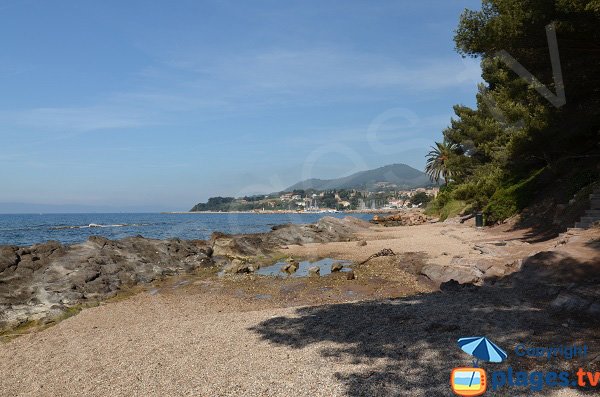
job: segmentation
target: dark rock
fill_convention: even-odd
[[[7,268],[16,266],[20,259],[17,253],[17,247],[5,246],[0,246],[0,273],[4,272]]]
[[[331,272],[339,272],[343,269],[343,265],[339,263],[333,263],[331,266]]]
[[[558,295],[550,304],[551,308],[556,311],[575,312],[585,312],[593,303],[590,299],[574,294],[563,292]]]
[[[298,270],[299,266],[299,263],[296,261],[292,259],[290,262],[283,266],[281,270],[284,272],[289,273],[294,273]]]
[[[472,292],[477,290],[478,288],[476,285],[467,283],[466,284],[462,284],[452,278],[451,280],[441,283],[440,290],[447,292],[455,292],[468,291]]]

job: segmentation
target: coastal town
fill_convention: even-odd
[[[343,189],[322,191],[312,190],[296,190],[265,195],[246,196],[238,198],[228,197],[212,197],[205,203],[200,203],[193,207],[190,212],[336,212],[341,211],[354,212],[358,211],[362,212],[395,210],[415,208],[422,208],[439,194],[439,187],[426,187],[407,190],[395,190],[393,186],[382,184],[379,191],[360,190],[356,189],[347,190]]]

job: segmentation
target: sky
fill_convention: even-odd
[[[278,191],[306,178],[333,178],[393,163],[404,163],[423,170],[427,151],[451,120],[453,104],[474,105],[477,84],[481,81],[479,61],[460,57],[454,50],[453,36],[460,14],[465,8],[478,9],[481,1],[427,0],[366,1],[186,0],[178,1],[0,0],[0,212],[5,205],[49,204],[65,210],[93,207],[127,211],[187,210],[196,203],[218,195],[235,196]]]

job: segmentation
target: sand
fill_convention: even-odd
[[[517,285],[486,289],[482,292],[440,292],[420,285],[416,279],[393,267],[394,261],[382,257],[358,272],[359,280],[349,281],[339,276],[314,280],[269,280],[247,277],[171,280],[123,301],[109,303],[89,309],[50,328],[20,337],[0,345],[0,360],[4,368],[0,381],[1,396],[371,396],[451,396],[447,379],[453,367],[469,365],[469,357],[456,347],[456,339],[461,336],[486,335],[507,349],[518,341],[541,345],[559,339],[591,344],[592,355],[583,362],[545,362],[520,359],[509,353],[511,367],[530,370],[563,368],[570,370],[580,364],[591,370],[598,362],[590,362],[600,351],[597,326],[548,315],[544,307]],[[360,262],[381,248],[391,248],[399,253],[421,252],[431,260],[445,261],[456,255],[480,255],[472,247],[478,241],[489,241],[507,236],[499,232],[480,231],[465,226],[436,224],[413,227],[377,228],[364,235],[368,246],[358,247],[355,242],[292,246],[285,252],[295,255],[333,256]],[[539,243],[514,247],[512,255],[552,248],[557,243],[556,239]],[[547,389],[535,395],[560,396],[580,396],[578,391]],[[485,395],[530,395],[527,389],[502,389]],[[507,368],[505,364],[488,364],[485,369]]]

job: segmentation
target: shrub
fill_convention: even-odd
[[[496,223],[504,220],[514,215],[527,206],[531,202],[536,191],[537,181],[544,170],[543,168],[531,174],[528,178],[521,180],[516,183],[497,189],[485,207],[483,211],[489,223]]]

